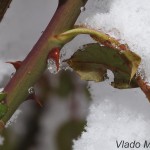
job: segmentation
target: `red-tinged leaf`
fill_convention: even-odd
[[[5,62],[11,64],[12,64],[17,71],[20,67],[22,63],[22,61],[17,61],[15,62]]]
[[[72,57],[70,59],[66,60],[67,62],[70,66],[72,68],[80,75],[81,79],[88,80],[93,80],[97,82],[103,81],[105,78],[105,76],[107,69],[111,70],[114,74],[114,81],[112,84],[113,87],[121,89],[124,88],[130,88],[137,87],[137,84],[134,77],[141,60],[139,56],[129,50],[120,51],[120,50],[109,47],[104,46],[100,46],[97,42],[92,44],[88,44],[84,46],[83,45],[83,49],[81,49],[74,53]]]
[[[51,50],[48,56],[48,59],[53,59],[55,61],[57,69],[58,72],[59,68],[60,63],[59,65],[60,55],[60,49],[59,48],[55,48]]]

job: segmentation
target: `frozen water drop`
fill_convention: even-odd
[[[55,74],[58,72],[57,67],[57,66],[54,60],[50,58],[50,59],[47,60],[47,67],[50,72],[50,73]]]
[[[87,9],[84,7],[82,7],[80,8],[81,12],[83,12]]]
[[[29,95],[30,94],[33,94],[34,92],[34,87],[30,87],[28,90]]]

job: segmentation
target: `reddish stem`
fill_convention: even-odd
[[[55,14],[50,22],[44,32],[31,51],[22,63],[21,67],[18,69],[16,73],[4,89],[4,90],[7,94],[7,96],[6,101],[9,108],[9,110],[5,116],[1,119],[5,124],[13,114],[20,104],[27,98],[28,94],[28,89],[36,83],[37,81],[41,76],[46,68],[47,63],[47,57],[50,50],[56,47],[60,47],[64,46],[59,44],[53,41],[53,36],[61,33],[72,28],[77,18],[80,13],[80,8],[84,6],[87,0],[62,0],[58,7]]]

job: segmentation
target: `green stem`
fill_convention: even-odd
[[[36,83],[36,82],[41,76],[46,68],[47,62],[47,56],[51,49],[55,47],[62,47],[63,45],[64,44],[59,44],[54,41],[54,36],[72,28],[76,20],[80,13],[80,8],[84,6],[87,0],[63,0],[59,5],[54,16],[45,30],[43,34],[23,62],[21,66],[14,76],[7,85],[4,89],[4,90],[7,94],[6,101],[7,106],[8,105],[9,109],[5,116],[2,118],[0,127],[1,125],[2,127],[2,123],[6,123],[10,118],[21,103],[27,98],[28,94],[28,89]]]
[[[118,49],[121,44],[115,39],[104,33],[100,31],[95,30],[90,28],[82,27],[77,27],[79,28],[72,29],[65,32],[56,37],[57,38],[55,39],[61,43],[67,43],[77,36],[77,35],[82,34],[87,34],[89,35],[96,40],[101,43],[106,42],[104,41],[108,41],[113,44],[111,45],[115,47],[114,48],[118,47]]]

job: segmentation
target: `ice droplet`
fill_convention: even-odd
[[[50,59],[47,60],[47,67],[50,72],[50,73],[54,74],[58,73],[57,66],[54,60],[50,58]]]
[[[28,90],[29,95],[30,94],[32,94],[36,91],[34,91],[34,87],[30,87]]]
[[[81,12],[83,12],[87,9],[84,7],[82,7],[80,8]]]

